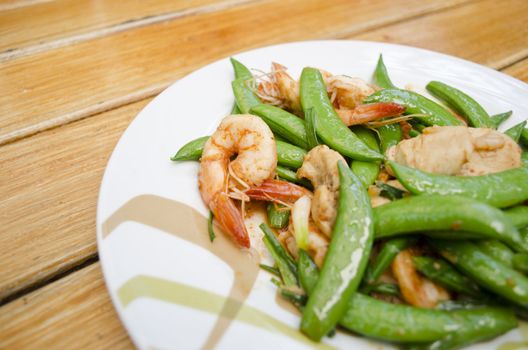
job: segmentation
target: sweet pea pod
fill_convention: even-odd
[[[429,344],[419,344],[405,347],[406,350],[452,350],[461,348],[470,344],[492,339],[507,332],[512,329],[517,327],[518,324],[514,314],[509,309],[493,308],[486,307],[486,308],[471,310],[458,310],[452,312],[468,311],[465,315],[466,319],[462,327],[442,338]]]
[[[204,136],[191,141],[187,143],[179,149],[175,155],[170,159],[173,161],[182,161],[195,160],[199,160],[202,154],[203,150],[205,144],[209,138],[209,136]]]
[[[241,114],[241,112],[236,103],[236,101],[233,105],[231,112],[231,115],[237,114]]]
[[[445,108],[433,101],[417,93],[410,91],[399,89],[385,89],[376,92],[365,99],[363,103],[388,102],[394,102],[406,107],[405,114],[422,114],[426,116],[420,118],[421,122],[428,125],[437,125],[441,126],[454,125],[463,125],[463,122],[458,119]]]
[[[366,284],[372,284],[378,280],[378,279],[389,266],[392,262],[399,252],[412,245],[416,243],[416,239],[407,237],[400,238],[395,238],[387,241],[372,264],[371,263],[367,269],[365,280]]]
[[[353,159],[370,161],[377,160],[382,160],[383,156],[377,152],[372,150],[367,146],[344,124],[335,111],[328,97],[325,84],[319,70],[312,68],[304,68],[301,75],[300,84],[300,97],[302,106],[305,113],[313,107],[316,121],[315,125],[317,134],[324,143],[345,156],[349,157]]]
[[[294,286],[298,284],[297,277],[297,267],[295,263],[291,257],[284,249],[280,244],[274,234],[270,227],[263,223],[259,226],[264,234],[263,240],[265,244],[273,258],[280,272],[285,285],[288,286]]]
[[[501,124],[511,117],[512,113],[512,111],[506,111],[508,112],[501,113],[491,116],[491,119],[492,125],[494,129],[498,129]]]
[[[515,269],[524,273],[528,273],[528,254],[515,254],[512,259],[512,264]]]
[[[490,256],[503,264],[507,266],[512,267],[512,263],[514,252],[508,247],[499,241],[495,240],[479,240],[481,241],[475,242],[476,246],[484,253]]]
[[[239,79],[246,80],[250,79],[253,77],[249,69],[244,65],[237,60],[233,58],[230,58],[230,61],[233,67],[234,72],[235,76],[235,79]],[[238,106],[235,102],[231,112],[231,114],[241,114],[241,112]]]
[[[301,148],[282,141],[277,140],[276,143],[278,164],[287,167],[294,169],[301,167],[305,156],[307,152]],[[210,136],[204,136],[189,142],[183,146],[171,159],[174,161],[195,160],[199,160],[202,154],[204,146]]]
[[[382,55],[380,53],[379,57],[374,73],[373,80],[374,84],[375,84],[380,87],[385,89],[390,88],[396,88],[396,87],[392,82],[388,74],[385,64],[384,64]]]
[[[316,120],[315,113],[313,108],[309,108],[305,113],[305,119],[306,123],[305,124],[306,138],[308,146],[308,149],[311,149],[319,145],[319,142],[317,137],[316,124]]]
[[[400,291],[398,286],[394,284],[386,283],[379,283],[367,286],[366,287],[361,289],[360,292],[365,294],[372,293],[384,294],[385,295],[400,296]]]
[[[474,127],[491,128],[494,126],[489,115],[480,104],[472,98],[460,90],[439,81],[431,81],[426,85],[426,89],[434,96],[445,102],[445,103],[459,114],[467,119],[469,125]]]
[[[280,108],[273,106],[264,104],[260,104],[251,108],[249,112],[262,118],[274,133],[279,135],[293,144],[302,148],[306,149],[308,148],[305,124],[305,121],[298,117]]]
[[[416,137],[422,134],[418,131],[414,129],[410,129],[412,130],[409,130],[409,136],[412,138]]]
[[[453,194],[473,198],[493,206],[500,207],[507,207],[518,203],[528,199],[528,167],[525,166],[496,173],[479,176],[453,176],[428,173],[396,163],[392,161],[388,161],[389,165],[402,185],[413,194],[431,194],[448,195]]]
[[[519,140],[523,131],[525,128],[527,122],[525,121],[522,122],[518,124],[517,124],[504,132],[504,134],[508,135],[511,138],[516,142],[519,142]]]
[[[402,137],[402,132],[400,124],[389,124],[379,127],[377,130],[380,141],[380,145],[382,154],[385,154],[388,149],[393,146],[397,144],[401,141]]]
[[[504,212],[506,215],[517,228],[522,228],[528,226],[528,206],[524,205],[520,205],[504,210]]]
[[[340,183],[337,216],[332,233],[332,237],[321,273],[320,277],[312,293],[304,310],[301,323],[301,330],[312,339],[319,340],[330,331],[344,314],[348,301],[356,290],[360,282],[369,257],[373,239],[373,224],[372,211],[369,198],[361,183],[344,162],[339,161],[338,166]]]
[[[283,206],[279,204],[272,203],[268,203],[267,207],[267,211],[269,224],[272,228],[281,228],[285,227],[288,223],[290,215],[290,210]]]
[[[236,103],[241,113],[245,114],[249,113],[251,108],[261,104],[260,100],[254,93],[247,84],[248,83],[247,79],[241,78],[232,81],[232,89],[235,97]]]
[[[281,179],[294,183],[301,185],[305,187],[310,190],[313,189],[311,182],[305,179],[299,179],[297,176],[296,172],[288,168],[278,165],[276,169],[277,174]]]
[[[479,309],[446,311],[418,308],[410,306],[387,303],[355,292],[348,301],[345,313],[339,322],[341,326],[357,333],[379,339],[401,343],[410,342],[430,342],[444,338],[453,332],[474,329],[474,324],[481,325],[480,332],[491,332],[495,330],[511,329],[516,326],[516,318],[510,311],[505,309],[484,307]],[[319,277],[319,271],[306,253],[304,257],[300,255],[298,269],[299,277],[302,286],[307,294],[311,295]]]
[[[502,211],[498,209],[470,198],[458,196],[445,196],[432,194],[408,197],[385,204],[373,209],[376,239],[384,238],[400,234],[416,232],[444,230],[465,231],[477,234],[487,238],[497,239],[505,243],[515,250],[522,252],[528,252],[528,242],[523,241],[518,231]]]
[[[528,128],[524,128],[521,133],[520,140],[523,145],[528,146]]]
[[[293,169],[297,169],[301,167],[304,160],[304,156],[308,153],[303,149],[285,142],[280,141],[276,141],[278,161],[279,164]]]
[[[482,292],[478,286],[465,276],[460,273],[450,264],[443,260],[424,256],[413,257],[413,262],[416,269],[425,276],[431,280],[438,283],[448,289],[459,293],[463,293],[471,296],[478,297],[482,296]]]
[[[243,64],[234,58],[232,56],[230,59],[231,64],[232,64],[236,79],[249,79],[253,78],[253,76],[250,70]]]
[[[380,167],[380,161],[370,162],[360,161],[356,160],[351,162],[351,168],[354,173],[360,180],[364,184],[365,188],[372,184],[376,179],[379,173]],[[380,151],[376,138],[371,130],[361,126],[357,126],[352,129],[359,139],[363,141],[367,146],[374,150],[378,152]]]
[[[453,241],[431,240],[430,245],[449,261],[478,284],[483,287],[521,306],[528,306],[528,279],[520,273],[496,260],[483,252],[474,243],[459,241]]]

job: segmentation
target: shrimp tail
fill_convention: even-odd
[[[305,188],[283,180],[267,179],[260,186],[252,187],[245,192],[251,199],[275,202],[285,204],[293,204],[296,200],[305,195],[312,196],[311,192]]]
[[[394,116],[399,116],[405,111],[405,107],[399,104],[391,102],[379,102],[381,103],[364,104],[356,106],[354,109],[338,109],[337,112],[345,124],[349,126],[354,125],[363,124],[371,121]]]
[[[215,218],[219,223],[221,227],[226,233],[230,234],[234,241],[243,247],[248,248],[250,247],[250,239],[242,216],[239,210],[231,198],[224,192],[218,192],[210,204],[210,206]]]

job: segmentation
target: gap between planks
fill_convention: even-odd
[[[50,2],[55,1],[53,0],[22,0],[20,1],[15,1],[10,3],[4,4],[0,4],[0,11],[4,11],[17,9],[20,8],[38,4]]]
[[[260,1],[261,0],[233,0],[222,3],[202,6],[194,8],[181,10],[159,15],[151,16],[132,21],[128,21],[97,30],[68,37],[54,40],[48,42],[18,49],[10,49],[0,53],[0,62],[18,58],[71,45],[82,42],[92,40],[117,33],[133,29],[182,18],[226,10],[236,6],[248,4]],[[38,3],[43,1],[35,1]]]
[[[87,107],[79,110],[37,123],[33,125],[16,130],[0,136],[0,146],[34,135],[43,131],[51,129],[107,111],[157,95],[170,85],[173,82],[165,82],[156,84],[141,90]],[[372,30],[376,30],[422,17],[428,17],[446,11],[469,5],[475,2],[474,0],[469,0],[463,3],[441,7],[439,6],[422,12],[403,17],[391,19],[384,23],[367,24],[353,30],[343,31],[325,36],[319,39],[342,38],[348,36],[366,33]],[[198,8],[193,10],[195,15],[215,12],[214,7],[217,11],[228,9],[237,5],[258,2],[257,0],[237,0],[227,3],[210,6],[204,6],[203,9],[207,8],[210,10],[201,10],[204,12],[198,12]],[[153,21],[147,24],[139,25],[137,27],[150,25],[160,22],[172,20],[184,17],[185,16],[174,16],[176,17],[157,21]],[[73,40],[78,36],[74,36],[69,38],[56,40],[63,42],[68,42],[68,45],[80,42]],[[103,36],[117,33],[118,31],[111,31],[112,26],[95,32],[105,32]],[[135,28],[136,26],[131,26],[126,29],[129,30]],[[164,16],[165,15],[152,17],[154,19]],[[185,12],[190,10],[184,10],[176,13]],[[82,34],[79,36],[92,35],[90,34]],[[0,54],[0,63],[2,60],[2,54]],[[130,24],[142,21],[142,20],[130,23]],[[93,39],[101,36],[93,36]],[[31,47],[26,50],[33,50]]]

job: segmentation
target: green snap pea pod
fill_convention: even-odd
[[[313,108],[309,108],[305,113],[305,121],[306,121],[305,125],[306,137],[308,145],[308,149],[311,149],[319,145],[319,142],[317,137],[316,124],[316,120],[315,113]]]
[[[374,237],[372,211],[368,195],[361,183],[344,162],[339,161],[338,166],[340,183],[337,215],[332,233],[332,237],[321,273],[320,277],[304,310],[301,323],[301,330],[312,339],[319,340],[332,329],[343,315],[348,301],[358,287],[368,260]]]
[[[315,114],[315,123],[317,134],[324,143],[345,156],[349,157],[353,159],[370,161],[377,160],[382,160],[383,156],[377,152],[372,150],[361,141],[342,121],[334,109],[328,97],[326,87],[320,72],[316,69],[307,67],[303,69],[300,80],[300,97],[302,106],[305,113],[312,108]]]
[[[236,101],[233,105],[231,112],[231,115],[237,114],[241,114],[241,112],[236,103]]]
[[[307,294],[311,294],[316,284],[319,277],[319,270],[317,266],[306,251],[300,248],[299,252],[299,256],[297,264],[299,280],[302,288]]]
[[[525,166],[496,173],[479,176],[454,176],[434,174],[425,172],[396,163],[392,161],[388,161],[388,163],[402,185],[413,194],[422,194],[457,195],[469,197],[497,207],[507,207],[518,203],[528,199],[528,167]]]
[[[456,125],[463,125],[463,122],[458,119],[445,108],[433,101],[417,93],[410,91],[399,89],[385,89],[376,92],[365,99],[363,103],[388,102],[394,102],[406,107],[405,114],[422,114],[427,116],[419,118],[421,122],[428,125],[437,125],[441,126]]]
[[[276,141],[277,154],[278,164],[284,166],[295,169],[301,167],[305,156],[307,152],[301,148],[282,141]],[[176,154],[170,159],[174,161],[193,160],[199,160],[202,154],[204,146],[210,136],[204,136],[189,142],[180,148]]]
[[[414,129],[411,129],[409,132],[409,136],[413,138],[418,136],[422,134],[418,131]]]
[[[484,253],[492,257],[503,264],[507,266],[512,267],[512,261],[514,253],[509,247],[505,245],[501,242],[496,240],[481,240],[475,243],[480,250]]]
[[[235,79],[241,79],[245,80],[250,79],[253,77],[249,69],[244,65],[237,60],[233,58],[230,58],[230,61],[233,67],[235,75]],[[235,102],[231,112],[231,114],[241,114],[241,112],[238,106]]]
[[[280,141],[276,141],[278,161],[279,164],[293,169],[297,169],[301,167],[304,160],[304,156],[308,153],[303,149],[285,142]]]
[[[524,205],[520,205],[518,206],[512,207],[505,210],[503,211],[506,215],[512,222],[516,227],[521,228],[528,226],[528,206]]]
[[[243,64],[234,58],[231,57],[230,60],[231,64],[232,64],[236,79],[249,79],[253,78],[253,76],[250,70]]]
[[[345,313],[339,323],[343,327],[355,332],[378,339],[397,342],[431,342],[442,338],[454,332],[462,330],[475,324],[482,320],[482,332],[489,331],[493,326],[500,327],[506,323],[511,329],[517,325],[514,315],[508,310],[488,307],[476,309],[447,311],[425,309],[404,305],[390,304],[355,292],[348,301]],[[319,271],[308,255],[300,254],[298,267],[299,277],[302,287],[308,295],[312,294],[319,277]]]
[[[290,210],[280,204],[276,205],[275,203],[268,203],[267,207],[267,211],[269,224],[272,228],[281,228],[285,227],[288,223],[290,215]]]
[[[442,259],[437,259],[424,256],[413,257],[413,262],[416,269],[425,276],[433,281],[438,283],[448,289],[459,293],[463,293],[471,296],[478,297],[482,296],[482,292],[476,284],[456,270],[453,266]]]
[[[498,129],[501,124],[511,117],[512,113],[512,111],[506,111],[508,112],[501,113],[491,116],[491,121],[494,129]]]
[[[504,134],[508,135],[511,138],[516,142],[518,142],[525,127],[527,122],[525,121],[522,122],[518,124],[517,124],[504,132]]]
[[[297,267],[290,255],[288,254],[280,244],[269,226],[263,223],[258,227],[263,231],[264,235],[263,240],[267,248],[275,261],[276,265],[279,270],[285,285],[288,286],[294,286],[298,284],[297,277]]]
[[[388,149],[393,146],[397,144],[401,141],[402,137],[402,132],[401,128],[399,124],[389,124],[376,128],[380,139],[380,146],[382,154],[385,154]]]
[[[457,113],[466,118],[470,126],[477,127],[491,128],[494,126],[489,115],[479,103],[465,93],[458,89],[438,81],[431,81],[426,85],[426,89],[434,96],[442,100]]]
[[[468,313],[464,315],[466,319],[462,327],[439,340],[426,344],[418,344],[406,347],[405,350],[452,350],[459,349],[470,344],[492,339],[512,329],[517,327],[518,324],[514,314],[510,310],[499,308],[486,307],[481,309],[466,310]],[[451,311],[454,312],[459,312],[464,310]]]
[[[311,182],[305,179],[299,179],[297,176],[296,172],[288,168],[279,165],[276,169],[277,174],[281,179],[294,183],[301,185],[305,187],[310,190],[313,189]]]
[[[528,146],[528,128],[524,128],[521,133],[520,140],[523,145]]]
[[[516,304],[523,306],[528,306],[528,279],[520,273],[496,260],[483,252],[473,243],[461,241],[452,241],[432,240],[429,244],[445,258],[457,267],[461,271],[481,286],[507,299]]]
[[[209,136],[204,136],[191,141],[187,143],[179,149],[175,155],[170,159],[173,161],[180,161],[195,160],[199,160],[202,154],[203,149],[205,144],[209,138]]]
[[[360,180],[364,184],[365,188],[374,183],[379,173],[380,167],[380,161],[372,162],[368,162],[355,160],[351,164],[351,168],[354,173]],[[362,126],[358,126],[351,129],[356,135],[361,140],[369,147],[379,153],[380,149],[375,136],[372,131]]]
[[[306,149],[308,148],[306,131],[305,126],[305,121],[298,117],[280,108],[273,106],[264,104],[260,104],[250,109],[250,113],[258,116],[262,118],[274,133],[279,135],[293,144],[302,148]]]
[[[512,259],[512,264],[515,269],[524,273],[528,273],[528,254],[515,254]]]
[[[385,89],[390,88],[396,88],[396,87],[392,82],[388,74],[385,64],[384,64],[382,55],[380,54],[374,73],[373,80],[374,84],[375,84],[380,87]]]
[[[378,255],[374,261],[367,269],[365,280],[366,284],[373,284],[383,273],[387,269],[399,252],[412,245],[416,243],[416,239],[408,237],[402,237],[389,240],[384,244],[381,250]]]
[[[413,196],[393,201],[373,209],[376,239],[384,238],[400,234],[425,231],[447,230],[464,231],[479,234],[487,238],[498,239],[517,251],[528,252],[528,242],[524,242],[516,228],[501,210],[467,197],[455,196],[427,195]]]
[[[260,100],[254,93],[247,84],[247,80],[243,78],[232,80],[232,87],[233,93],[235,97],[236,103],[241,113],[245,114],[249,112],[251,108],[261,104]]]

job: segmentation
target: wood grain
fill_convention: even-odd
[[[420,17],[401,23],[388,26],[353,37],[359,39],[388,42],[409,45],[433,50],[448,54],[454,55],[498,69],[524,58],[528,57],[528,1],[522,0],[509,0],[498,3],[494,0],[485,0],[459,7],[455,10],[442,11],[426,17]]]
[[[516,78],[525,82],[528,83],[528,59],[524,59],[504,69],[503,72],[512,76],[516,77]]]
[[[106,289],[100,268],[100,264],[96,263],[34,292],[27,295],[0,308],[0,349],[132,349],[133,346],[114,309]]]
[[[89,40],[114,33],[182,17],[216,11],[240,4],[248,0],[191,0],[185,1],[161,0],[153,0],[103,1],[96,4],[90,0],[57,0],[57,1],[37,3],[29,7],[23,7],[0,11],[0,60],[8,59],[68,45],[77,42]]]
[[[37,282],[48,279],[52,276],[75,265],[96,253],[95,232],[96,201],[103,172],[109,157],[119,137],[131,120],[150,100],[146,100],[43,133],[0,148],[0,154],[2,194],[0,198],[0,217],[2,257],[0,261],[0,300]]]
[[[363,2],[361,6],[348,0],[334,0],[331,6],[319,0],[270,0],[262,2],[253,3],[223,11],[194,16],[134,29],[62,48],[0,63],[0,129],[0,144],[103,111],[156,93],[171,82],[192,70],[221,57],[259,46],[288,41],[334,37],[370,29],[436,10],[467,2],[467,0],[437,0],[433,1],[407,0],[396,3],[389,0]]]

